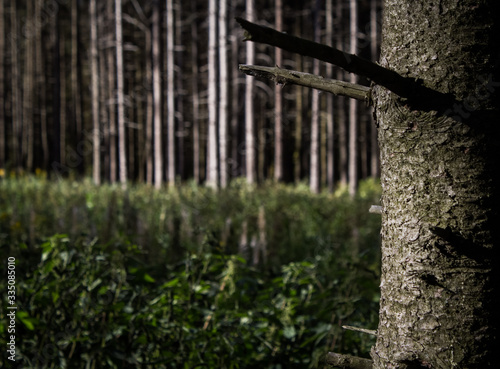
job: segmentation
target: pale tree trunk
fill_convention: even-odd
[[[152,76],[153,92],[153,113],[154,157],[154,183],[156,188],[160,188],[162,184],[163,174],[162,145],[162,121],[161,90],[160,49],[161,42],[160,39],[160,15],[161,17],[159,2],[158,0],[153,0],[152,21],[152,66],[153,72]]]
[[[247,76],[245,84],[246,85],[245,96],[245,146],[246,168],[246,176],[247,182],[251,184],[255,182],[256,171],[255,154],[254,113],[254,87],[255,83],[252,77]],[[255,59],[255,46],[252,42],[247,42],[246,47],[246,60],[247,64],[253,64]],[[254,0],[248,0],[246,3],[246,16],[249,21],[254,21],[255,16],[254,11]]]
[[[111,183],[115,183],[117,180],[117,169],[118,165],[117,154],[117,131],[116,108],[117,98],[116,91],[116,64],[115,59],[116,54],[113,48],[109,47],[102,52],[103,58],[106,54],[107,71],[106,69],[107,81],[107,103],[105,107],[108,113],[107,116],[107,122],[108,127],[107,134],[107,139],[108,147],[106,147],[109,156],[106,164],[109,166],[109,179]],[[113,2],[109,1],[106,4],[107,21],[110,22],[114,19],[114,6]],[[111,46],[114,39],[115,32],[114,28],[110,25],[107,30],[107,36]],[[104,83],[105,78],[101,79]],[[104,59],[101,64],[104,64]]]
[[[217,187],[217,77],[217,22],[217,0],[210,0],[209,5],[209,34],[208,57],[208,133],[207,156],[207,178],[206,182],[209,187]]]
[[[177,157],[177,175],[181,181],[186,178],[185,167],[185,143],[188,132],[188,128],[185,121],[184,112],[184,102],[183,93],[180,93],[176,101],[175,116],[178,122],[177,135],[177,144],[176,148],[177,152],[176,159]],[[179,91],[184,91],[184,75],[181,70],[184,65],[184,52],[185,48],[183,45],[183,34],[182,7],[182,0],[177,0],[176,4],[175,23],[176,28],[175,37],[175,48],[177,51],[175,60],[180,69],[176,75],[175,84],[175,88]]]
[[[319,90],[315,89],[312,91],[311,114],[311,135],[310,158],[310,189],[312,193],[319,193],[320,189],[320,113]],[[320,5],[318,0],[316,0],[315,5],[313,21],[314,27],[314,41],[320,43],[320,32],[319,9]],[[315,59],[313,61],[313,74],[319,75],[319,60]]]
[[[166,43],[167,61],[166,59],[167,69],[167,137],[168,141],[167,146],[167,181],[168,185],[174,185],[176,172],[175,163],[175,95],[174,90],[175,66],[174,59],[175,55],[174,34],[175,30],[174,13],[173,0],[166,0],[166,20],[167,26]]]
[[[119,172],[119,180],[122,185],[126,185],[127,179],[126,141],[125,122],[124,81],[123,38],[122,23],[122,0],[115,0],[115,16],[116,38],[116,54],[117,100],[118,124],[118,150]]]
[[[91,72],[91,99],[92,109],[93,131],[92,142],[93,140],[93,180],[96,185],[100,184],[100,133],[99,110],[99,84],[98,61],[97,32],[96,0],[90,0],[89,10],[90,14],[90,36],[91,48],[90,52]]]
[[[358,176],[357,171],[358,167],[357,163],[358,155],[358,124],[357,120],[358,116],[357,111],[357,100],[353,99],[349,99],[349,159],[348,163],[349,169],[348,171],[349,175],[349,192],[351,196],[354,196],[357,190],[358,184]],[[357,48],[357,0],[350,0],[350,54],[356,54]],[[350,77],[350,83],[357,83],[357,75],[351,72]]]
[[[283,180],[283,106],[283,92],[282,90],[283,86],[276,84],[274,93],[275,105],[275,112],[274,110],[275,122],[274,132],[275,138],[274,165],[275,165],[274,176],[275,181],[278,182]],[[283,0],[275,0],[275,26],[277,31],[282,31],[283,27]],[[275,63],[280,67],[282,67],[283,60],[281,48],[275,48]]]
[[[0,169],[5,169],[6,149],[6,132],[5,109],[5,87],[4,72],[6,49],[5,37],[6,29],[5,25],[4,14],[5,10],[3,0],[0,3]]]
[[[199,64],[198,45],[198,21],[196,17],[191,23],[191,33],[192,37],[191,48],[191,67],[192,77],[191,81],[192,85],[192,95],[193,143],[193,171],[194,179],[197,184],[201,183],[200,168],[200,112],[199,81],[198,62]],[[196,0],[191,0],[191,10],[193,14],[197,14]]]
[[[343,97],[337,97],[337,109],[336,109],[338,121],[339,149],[339,163],[338,163],[340,175],[340,182],[342,185],[346,185],[348,181],[347,169],[348,153],[347,146],[348,148],[347,137],[347,122],[345,108],[346,110],[346,99]],[[335,32],[336,36],[336,45],[337,49],[342,50],[344,49],[343,40],[345,34],[342,22],[343,16],[343,4],[344,0],[336,0],[336,28]],[[345,74],[341,68],[337,68],[336,78],[339,80],[343,80]]]
[[[329,192],[333,192],[334,186],[334,175],[335,171],[334,158],[335,158],[334,153],[335,147],[334,142],[334,118],[333,95],[327,93],[326,100],[326,118],[327,150],[326,171],[327,183]],[[326,45],[332,45],[333,33],[333,0],[327,0],[325,5],[326,27],[325,31]],[[326,78],[332,78],[333,72],[333,68],[331,64],[326,64]]]
[[[219,157],[220,179],[220,187],[224,188],[227,186],[229,178],[228,153],[228,146],[227,141],[228,137],[229,101],[228,56],[227,49],[227,1],[221,1],[219,7],[219,87],[220,91],[219,102],[219,114],[218,118],[219,124]]]
[[[498,159],[500,155],[498,142],[500,117],[498,100],[500,83],[498,64],[499,37],[498,2],[485,0],[449,1],[438,7],[431,1],[385,0],[381,65],[413,79],[419,79],[427,87],[452,97],[442,96],[442,101],[423,95],[412,104],[381,88],[375,90],[375,99],[382,167],[381,179],[383,191],[382,240],[382,269],[380,315],[377,343],[372,352],[375,368],[498,368],[498,346],[494,339],[499,307],[493,301],[498,294],[499,200]]]

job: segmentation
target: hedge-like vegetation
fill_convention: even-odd
[[[8,255],[16,258],[17,315],[16,352],[22,367],[55,368],[290,368],[323,367],[322,358],[329,350],[367,356],[373,340],[371,336],[341,329],[344,324],[376,329],[378,308],[379,243],[378,238],[379,216],[368,214],[368,207],[379,200],[378,184],[371,182],[362,183],[358,197],[352,200],[344,191],[314,195],[304,186],[267,185],[254,189],[238,181],[226,190],[217,192],[193,185],[159,191],[141,185],[124,190],[114,186],[95,187],[88,183],[66,181],[54,183],[39,178],[0,180],[0,239],[5,270]],[[0,317],[0,345],[6,346],[7,316]],[[6,291],[6,273],[2,271],[1,290]],[[7,362],[7,352],[3,350],[3,362]]]

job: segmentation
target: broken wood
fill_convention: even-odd
[[[325,78],[312,74],[297,71],[289,70],[278,67],[270,67],[240,64],[239,69],[243,72],[249,75],[261,78],[269,79],[278,84],[286,85],[291,84],[299,85],[316,89],[336,95],[350,97],[370,103],[371,98],[371,88],[365,86],[332,79]]]
[[[329,352],[326,357],[327,364],[345,369],[372,369],[373,364],[372,360],[353,356]]]

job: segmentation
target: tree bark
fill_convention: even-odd
[[[161,82],[160,59],[160,42],[160,8],[158,0],[153,0],[152,19],[152,64],[153,72],[152,76],[153,92],[153,114],[154,155],[154,184],[156,188],[160,188],[162,183],[163,175],[162,138],[162,117],[161,113],[162,109],[161,102]]]
[[[108,46],[101,54],[106,58],[107,68],[106,72],[107,78],[107,90],[106,92],[107,100],[106,108],[107,112],[107,132],[106,137],[107,144],[106,151],[108,158],[105,162],[109,169],[109,180],[112,184],[117,182],[118,166],[119,168],[117,153],[117,123],[116,108],[117,104],[116,73],[116,53],[114,49]],[[113,2],[109,1],[106,4],[107,21],[110,22],[114,19],[115,15]],[[112,45],[115,38],[115,29],[111,25],[107,27],[107,32],[108,42]],[[106,78],[102,78],[103,83]],[[104,65],[104,59],[101,64]]]
[[[89,8],[90,16],[90,36],[91,48],[90,52],[91,72],[91,99],[92,109],[93,131],[92,139],[93,143],[93,180],[96,185],[100,185],[100,132],[99,109],[99,85],[98,62],[97,30],[96,0],[90,0]]]
[[[498,52],[499,48],[498,2],[486,0],[448,1],[435,7],[432,1],[385,0],[381,65],[392,69],[405,77],[420,79],[426,87],[444,94],[450,94],[460,103],[440,106],[443,113],[411,109],[401,98],[381,87],[377,87],[374,96],[379,133],[382,170],[382,270],[380,312],[377,343],[372,352],[375,368],[491,368],[497,366],[496,325],[498,321],[498,307],[493,300],[498,293],[499,201],[498,159],[500,155],[498,142],[500,121]]]
[[[10,23],[11,31],[10,35],[11,65],[12,100],[12,141],[13,163],[17,171],[20,171],[22,164],[20,148],[20,140],[22,120],[22,104],[21,85],[18,46],[19,38],[17,19],[17,9],[16,0],[11,0],[10,7]]]
[[[168,185],[174,185],[176,172],[175,161],[175,156],[176,152],[175,147],[175,135],[176,129],[175,125],[176,121],[175,116],[175,98],[174,87],[175,79],[175,49],[174,38],[175,32],[174,11],[173,0],[166,0],[166,13],[167,33],[166,37],[167,67],[167,135],[168,139],[167,150],[167,181]]]
[[[220,179],[220,187],[225,188],[228,183],[229,174],[228,157],[228,146],[227,142],[228,136],[229,106],[229,94],[228,64],[227,41],[227,1],[221,1],[218,9],[219,13],[218,27],[219,35],[219,93],[219,115],[218,119],[219,125],[219,157]]]
[[[200,103],[198,79],[199,79],[198,64],[198,21],[196,17],[191,23],[191,33],[192,37],[191,48],[191,69],[192,77],[191,81],[192,87],[192,98],[193,140],[193,174],[195,183],[199,184],[201,182],[200,167]],[[196,0],[191,0],[191,10],[193,14],[197,14]]]
[[[71,103],[72,117],[74,121],[74,142],[76,142],[77,147],[83,139],[82,133],[83,129],[82,101],[81,94],[81,69],[79,47],[79,17],[78,0],[73,0],[71,3],[71,79]],[[83,152],[77,152],[79,159],[76,165],[79,170],[80,174],[82,174],[83,165]]]
[[[247,182],[251,184],[255,182],[256,169],[255,160],[255,145],[254,122],[255,119],[254,114],[254,80],[250,77],[246,77],[245,104],[245,147],[246,169],[246,174]],[[247,43],[246,48],[246,58],[247,64],[253,64],[255,57],[255,45],[252,43]],[[248,0],[246,3],[246,14],[249,20],[252,22],[255,16],[254,9],[255,4],[254,0]]]
[[[312,193],[320,193],[320,110],[319,91],[315,88],[312,92],[311,111],[311,133],[310,156],[310,171],[309,175],[310,185],[310,189]],[[320,43],[320,16],[319,18],[320,5],[318,0],[316,0],[315,3],[313,12],[314,36],[314,41]],[[313,61],[313,74],[318,76],[320,71],[319,60],[315,59]]]
[[[208,57],[208,131],[207,164],[207,185],[214,188],[217,187],[218,178],[217,163],[217,114],[218,110],[217,99],[217,18],[217,0],[210,0],[209,5],[209,34]]]
[[[327,184],[329,192],[333,192],[335,176],[335,165],[334,161],[335,157],[335,144],[334,113],[333,96],[327,94],[326,99],[326,131],[327,139],[326,170]],[[325,13],[326,17],[325,24],[325,36],[327,44],[331,43],[333,39],[333,0],[327,0],[325,6]],[[330,64],[326,64],[326,78],[332,78],[333,74],[333,66]]]
[[[3,0],[0,4],[0,170],[5,170],[6,148],[6,132],[5,109],[5,86],[4,73],[6,49],[5,36],[6,31],[4,15],[5,9]]]
[[[352,197],[356,194],[358,186],[358,124],[357,101],[354,99],[349,99],[349,157],[348,162],[349,188],[349,192]],[[357,50],[357,0],[350,0],[350,54],[356,54]],[[357,75],[351,72],[350,77],[350,83],[355,84],[357,81]]]
[[[282,86],[276,84],[274,94],[274,101],[275,105],[274,112],[275,123],[274,130],[275,139],[274,156],[274,164],[275,168],[274,173],[274,180],[277,182],[283,180],[283,113],[282,109],[283,105]],[[275,0],[275,24],[276,30],[281,32],[283,28],[283,0]],[[278,67],[282,65],[283,61],[282,50],[279,48],[275,48],[275,62]]]
[[[115,16],[116,38],[116,65],[117,87],[117,101],[118,123],[118,150],[119,172],[119,180],[122,185],[126,185],[127,179],[127,171],[126,148],[125,116],[124,85],[123,35],[122,24],[122,0],[115,0]]]

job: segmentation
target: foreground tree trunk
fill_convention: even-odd
[[[498,15],[500,4],[493,0],[448,0],[435,7],[432,1],[386,0],[380,64],[372,63],[357,56],[251,24],[241,19],[237,19],[247,31],[246,40],[266,43],[332,63],[373,80],[371,102],[375,107],[381,158],[382,206],[382,259],[380,317],[376,341],[371,353],[373,361],[369,362],[338,354],[328,354],[327,362],[345,368],[405,369],[418,368],[446,369],[451,368],[476,369],[496,367],[498,308],[494,300],[499,286],[498,267],[500,188],[497,162],[500,155],[499,134],[500,108],[499,27]]]
[[[429,0],[418,4],[411,0],[385,0],[381,64],[405,76],[421,79],[424,85],[445,94],[451,94],[456,101],[429,111],[413,108],[396,95],[381,88],[375,90],[375,98],[381,155],[383,196],[381,305],[377,344],[372,352],[375,368],[491,368],[495,366],[494,326],[498,309],[493,303],[494,288],[497,288],[498,252],[498,181],[494,161],[499,158],[498,129],[499,115],[498,92],[499,83],[498,62],[498,3],[492,0],[447,1],[438,8]]]

